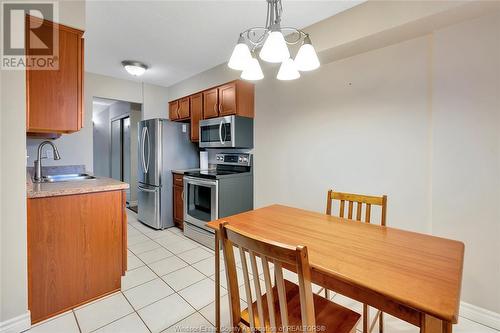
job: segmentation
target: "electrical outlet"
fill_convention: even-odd
[[[54,159],[53,150],[51,149],[47,150],[46,149],[45,154],[47,159]]]
[[[182,124],[182,132],[185,133],[187,132],[187,125],[186,124]]]

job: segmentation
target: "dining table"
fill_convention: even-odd
[[[209,222],[207,226],[215,231],[215,249],[220,249],[219,225],[226,222],[237,229],[271,241],[292,245],[306,246],[309,254],[312,282],[322,287],[382,311],[420,328],[420,333],[451,333],[458,319],[464,255],[464,246],[462,242],[420,233],[351,220],[282,205],[271,205]],[[215,314],[216,332],[220,332],[221,327],[220,310],[220,273],[221,269],[220,251],[215,251]]]

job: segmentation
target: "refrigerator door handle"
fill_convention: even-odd
[[[137,188],[141,191],[152,193],[154,193],[158,190],[156,189],[152,189],[154,190],[143,188],[145,187],[138,186]]]
[[[145,127],[145,138],[147,138],[148,143],[147,148],[148,146],[147,153],[147,165],[145,161],[145,169],[146,173],[147,173],[149,169],[150,155],[150,144],[149,131],[147,127]]]
[[[144,174],[145,173],[147,173],[145,163],[145,154],[144,156],[145,150],[144,151],[145,145],[145,133],[146,127],[144,127],[142,128],[141,139],[141,162]]]

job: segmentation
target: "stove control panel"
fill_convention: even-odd
[[[239,165],[246,166],[250,166],[251,164],[251,154],[243,153],[220,153],[216,155],[216,163],[219,164]]]

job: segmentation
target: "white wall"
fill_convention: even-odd
[[[1,92],[0,171],[0,235],[1,239],[0,268],[1,291],[0,312],[0,330],[8,330],[19,331],[29,328],[30,322],[28,309],[27,290],[27,271],[26,186],[26,140],[25,113],[26,108],[25,71],[1,71]],[[59,1],[59,22],[80,29],[85,29],[85,1]]]
[[[500,314],[500,247],[499,242],[500,164],[500,108],[498,95],[500,90],[500,45],[496,31],[500,31],[500,16],[496,14],[468,20],[413,39],[376,49],[362,53],[323,65],[318,71],[304,74],[298,81],[282,82],[275,80],[277,68],[264,68],[266,79],[256,84],[255,153],[255,206],[281,203],[324,212],[326,191],[330,186],[342,191],[388,195],[388,224],[394,227],[441,235],[463,241],[466,245],[466,253],[462,293],[462,300]],[[236,75],[223,64],[169,88],[169,95],[175,98],[233,79]]]
[[[141,83],[133,81],[123,80],[87,72],[85,74],[85,102],[84,125],[80,131],[72,134],[64,135],[54,142],[57,146],[61,154],[62,159],[58,161],[48,160],[43,161],[44,165],[66,165],[81,164],[85,165],[87,170],[93,172],[93,146],[92,101],[93,97],[98,97],[143,104],[143,119],[155,118],[157,117],[168,118],[167,110],[168,104],[168,92],[167,88],[154,85],[146,84],[142,87]],[[29,139],[27,147],[29,157],[28,161],[28,165],[33,165],[33,162],[36,158],[36,149],[38,145],[42,140],[38,139]],[[143,97],[143,90],[144,88],[144,100]]]
[[[432,157],[433,165],[432,198],[433,234],[458,239],[465,241],[464,299],[468,302],[500,313],[500,40],[497,35],[500,30],[500,13],[455,25],[434,33],[433,64],[433,93],[432,97],[433,121],[432,135],[433,145]]]

